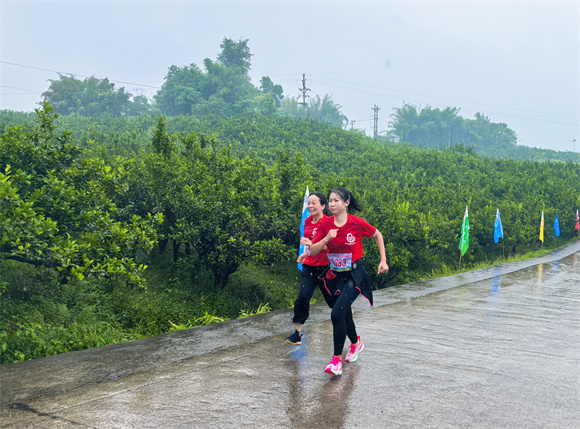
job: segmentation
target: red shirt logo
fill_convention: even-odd
[[[352,245],[354,245],[356,240],[356,238],[352,233],[348,233],[346,237],[347,243],[347,244]]]

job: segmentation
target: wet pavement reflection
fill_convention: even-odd
[[[358,299],[355,306],[355,322],[366,347],[357,362],[345,365],[342,377],[332,377],[322,371],[332,355],[332,328],[327,307],[313,305],[313,315],[307,323],[302,347],[284,345],[284,339],[292,330],[291,311],[283,311],[138,341],[0,367],[1,398],[0,427],[21,428],[87,427],[92,428],[386,428],[579,428],[580,416],[580,241],[543,257],[445,278],[410,284],[376,292],[376,305],[372,310]]]

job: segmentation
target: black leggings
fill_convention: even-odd
[[[315,266],[303,265],[301,286],[299,291],[299,295],[294,304],[294,312],[293,323],[297,323],[304,324],[309,316],[309,307],[310,301],[316,288],[319,287],[325,300],[331,309],[334,301],[334,300],[327,292],[323,281],[319,277],[327,268],[327,266]]]
[[[334,357],[342,354],[347,335],[352,343],[356,343],[358,340],[357,332],[353,318],[351,306],[360,293],[355,284],[350,273],[338,273],[337,284],[340,289],[340,293],[336,299],[331,314],[331,318],[333,325]]]

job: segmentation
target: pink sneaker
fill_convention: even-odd
[[[341,356],[333,356],[332,360],[331,361],[327,366],[325,370],[326,373],[336,375],[341,375],[342,373],[342,361]]]
[[[358,339],[357,343],[353,344],[350,345],[350,349],[345,358],[346,362],[354,362],[358,359],[358,354],[364,349],[364,345],[359,336]]]

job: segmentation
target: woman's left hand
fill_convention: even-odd
[[[378,267],[378,271],[377,274],[386,273],[388,273],[389,269],[389,267],[387,263],[385,262],[381,262]]]

